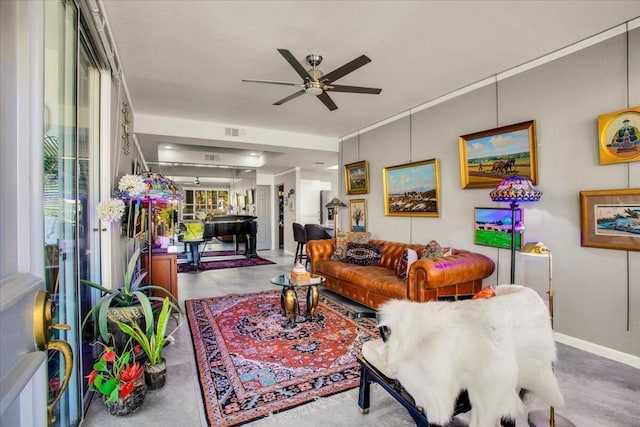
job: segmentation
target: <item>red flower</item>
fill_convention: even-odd
[[[135,345],[133,348],[133,352],[135,353],[139,353],[142,349],[143,348],[139,345]]]
[[[49,381],[49,387],[50,391],[54,391],[54,392],[59,390],[61,382],[60,382],[59,378],[51,378]]]
[[[84,378],[87,378],[88,380],[88,384],[91,385],[94,381],[97,375],[97,374],[96,370],[92,370],[89,375]]]
[[[137,378],[143,373],[143,369],[141,365],[137,362],[126,366],[121,370],[120,375],[120,379],[126,382],[132,381]]]
[[[127,382],[121,387],[119,397],[123,398],[127,397],[132,391],[134,387],[134,385],[132,381],[128,382]]]
[[[106,362],[114,362],[114,361],[116,358],[116,352],[111,349],[110,348],[107,352],[106,350],[102,357]]]

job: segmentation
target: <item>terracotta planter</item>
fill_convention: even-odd
[[[143,403],[146,395],[147,389],[145,382],[144,376],[140,375],[134,382],[134,387],[131,393],[124,398],[120,398],[115,402],[106,402],[106,396],[103,396],[103,400],[110,414],[116,416],[127,416],[132,414],[138,410]]]
[[[166,380],[167,373],[166,368],[166,362],[164,357],[159,364],[151,365],[148,361],[144,365],[144,371],[145,381],[149,390],[156,390],[164,387]]]

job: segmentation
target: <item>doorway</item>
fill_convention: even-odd
[[[280,184],[278,187],[277,197],[278,215],[278,249],[284,250],[284,184]]]

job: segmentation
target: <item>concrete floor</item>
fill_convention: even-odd
[[[558,344],[559,361],[556,365],[556,373],[567,404],[556,411],[580,427],[640,427],[640,370],[563,345]],[[163,389],[148,392],[143,405],[137,413],[129,417],[115,419],[108,414],[101,400],[93,400],[81,425],[88,427],[112,424],[116,421],[122,427],[156,426],[160,427],[207,426],[197,374],[190,333],[186,319],[175,334],[176,342],[165,349],[168,371],[167,383]],[[357,402],[357,390],[351,390],[247,424],[256,427],[280,426],[284,427],[317,426],[411,426],[415,424],[404,409],[375,383],[372,388],[370,413],[366,415],[360,414]],[[273,265],[178,274],[178,291],[180,304],[184,309],[184,300],[225,295],[231,293],[245,293],[273,289],[268,279],[291,270],[294,257],[283,255],[282,251],[260,251],[259,255],[278,263]],[[467,426],[469,417],[466,413],[456,418],[451,426]],[[517,419],[517,426],[527,426],[525,413]],[[534,402],[528,405],[528,409],[548,409]]]

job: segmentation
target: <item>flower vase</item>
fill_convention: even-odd
[[[167,373],[166,368],[166,363],[164,357],[160,363],[152,365],[147,361],[144,365],[144,371],[145,381],[149,390],[156,390],[164,387],[166,380]]]
[[[127,416],[132,414],[138,410],[144,401],[147,390],[144,375],[141,375],[134,380],[134,386],[132,391],[125,397],[120,397],[116,402],[107,402],[107,397],[103,395],[103,400],[110,414],[116,416]]]

